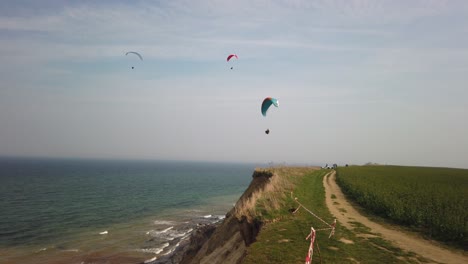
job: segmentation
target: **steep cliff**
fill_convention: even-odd
[[[255,203],[255,197],[260,195],[270,183],[272,179],[275,175],[269,171],[256,169],[254,172],[252,181],[247,189],[237,202],[234,208],[228,212],[223,222],[214,229],[206,228],[206,232],[201,231],[191,237],[190,243],[186,247],[180,263],[183,264],[206,263],[212,264],[219,263],[241,263],[245,255],[246,248],[255,241],[257,235],[261,229],[262,223],[249,213],[251,208]]]

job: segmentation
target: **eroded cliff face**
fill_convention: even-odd
[[[272,177],[276,176],[269,171],[263,170],[254,170],[252,181],[247,189],[237,202],[234,208],[228,212],[223,222],[214,229],[206,228],[209,232],[192,236],[189,244],[182,257],[181,264],[199,264],[234,263],[241,263],[245,255],[246,248],[255,241],[257,235],[261,229],[262,223],[251,215],[249,213],[249,207],[252,206],[252,199],[255,194],[261,193],[270,182]]]

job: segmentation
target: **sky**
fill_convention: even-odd
[[[468,167],[468,1],[341,0],[242,1],[197,0],[149,1],[109,1],[5,0],[0,3],[0,156],[221,161],[322,164],[326,163],[355,164],[374,163],[425,166]],[[270,108],[266,117],[261,116],[260,105],[266,96],[279,99],[279,107]],[[228,54],[237,54],[239,59],[226,62]],[[144,57],[142,61],[133,54],[125,55],[129,51],[136,51]]]

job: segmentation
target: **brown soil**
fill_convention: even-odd
[[[382,238],[391,242],[396,246],[407,251],[410,251],[422,257],[430,260],[436,263],[468,263],[468,257],[466,252],[451,250],[447,249],[443,246],[435,242],[423,238],[419,235],[413,233],[403,232],[399,227],[387,224],[376,223],[370,220],[357,211],[346,199],[336,182],[336,172],[334,171],[324,177],[323,182],[326,194],[326,204],[330,211],[336,218],[338,222],[337,229],[343,226],[348,229],[354,230],[353,222],[358,222],[370,228],[372,233],[380,234]],[[332,198],[333,194],[337,197]]]

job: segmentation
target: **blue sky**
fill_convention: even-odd
[[[326,1],[98,1],[0,1],[0,156],[26,156],[239,161],[267,162],[360,164],[370,162],[389,164],[468,167],[468,28],[468,1]],[[260,112],[261,101],[268,96],[279,98],[280,105],[263,117]],[[138,51],[145,60],[124,54],[128,51]],[[226,57],[233,52],[240,58],[227,64]],[[263,134],[267,127],[272,131],[269,135]]]

